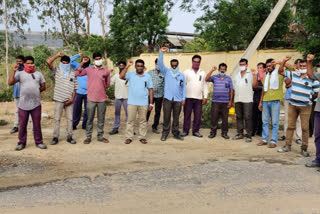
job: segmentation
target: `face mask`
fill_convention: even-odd
[[[307,69],[301,69],[298,71],[302,74],[303,74],[307,73]]]
[[[30,74],[34,73],[35,71],[34,65],[26,64],[24,64],[24,71]]]
[[[171,67],[170,69],[171,73],[174,78],[179,74],[179,66],[175,68],[175,69]]]
[[[318,71],[320,74],[320,67],[318,67],[317,69],[317,73]]]
[[[247,70],[246,69],[246,66],[240,66],[240,70],[243,71]]]
[[[63,64],[61,61],[60,63],[60,68],[61,72],[63,72],[65,76],[68,76],[70,73],[71,66],[69,62],[69,64]]]
[[[222,78],[223,77],[226,75],[224,72],[220,72],[219,70],[219,74]]]
[[[194,63],[193,61],[192,66],[193,70],[199,70],[200,64],[201,63]]]
[[[160,71],[159,66],[157,64],[155,68],[157,71]]]
[[[103,61],[102,60],[102,59],[98,60],[95,60],[94,62],[96,66],[102,66]]]
[[[18,63],[18,69],[16,70],[21,71],[25,70],[24,69],[24,65],[20,63]]]

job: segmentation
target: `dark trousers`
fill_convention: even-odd
[[[228,113],[229,115],[228,103],[226,103],[212,102],[211,109],[211,134],[216,134],[218,126],[218,122],[221,117],[222,122],[221,133],[223,135],[227,135],[228,131]]]
[[[314,111],[316,103],[317,102],[313,102],[312,107],[312,109],[309,121],[309,136],[312,137],[314,133]]]
[[[82,124],[82,128],[84,129],[86,128],[87,120],[87,95],[84,95],[76,93],[76,95],[73,104],[73,128],[76,128],[79,123],[81,119],[82,113],[82,105],[84,102],[84,112]]]
[[[184,119],[183,132],[187,133],[188,135],[191,124],[191,115],[193,111],[194,115],[192,130],[193,133],[199,132],[200,128],[201,121],[202,107],[202,99],[199,99],[187,98],[185,102],[184,111]]]
[[[252,136],[252,107],[253,103],[245,103],[237,102],[235,105],[236,116],[237,124],[237,133],[239,134],[243,134],[244,130],[244,122],[245,124],[246,129],[247,133],[247,136],[250,137]]]
[[[315,138],[316,153],[316,157],[315,161],[319,163],[320,163],[320,112],[314,112],[314,118]]]
[[[173,114],[172,129],[173,136],[174,135],[179,135],[179,118],[182,106],[181,102],[171,101],[167,100],[169,99],[164,99],[163,104],[163,130],[162,135],[167,136],[168,136],[169,132],[170,132],[171,114]]]
[[[154,121],[152,127],[153,129],[157,129],[158,125],[159,125],[161,110],[162,109],[163,97],[159,97],[161,98],[155,98],[154,97],[153,102],[155,105],[155,110]],[[149,116],[150,118],[151,111],[148,111],[147,114],[147,121],[149,121]]]
[[[27,139],[27,128],[29,116],[30,114],[32,119],[33,124],[33,128],[34,138],[36,144],[42,144],[43,142],[43,138],[41,128],[41,105],[39,105],[39,106],[32,110],[27,111],[19,108],[18,117],[19,115],[19,134],[18,136],[19,140],[18,144],[21,144],[26,145]]]
[[[259,109],[258,106],[259,108],[259,103],[253,103],[252,112],[252,135],[261,134],[262,134],[262,113]]]

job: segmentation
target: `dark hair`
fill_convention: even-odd
[[[200,55],[195,55],[192,57],[192,61],[197,58],[200,59],[201,62],[201,58],[202,59]]]
[[[155,63],[158,63],[158,58],[156,58],[155,61]]]
[[[227,70],[227,65],[225,63],[221,63],[220,65],[219,63],[219,69],[222,67],[226,67]]]
[[[23,59],[25,59],[25,62],[29,60],[31,60],[34,64],[34,57],[30,56],[27,56]]]
[[[70,57],[65,55],[63,56],[62,56],[60,61],[63,62],[61,61],[65,61],[69,63],[70,63]]]
[[[257,64],[257,66],[262,65],[264,69],[265,67],[266,69],[266,64],[262,62],[261,62]]]
[[[296,59],[294,63],[295,64],[296,64],[300,63],[302,59]]]
[[[83,68],[85,68],[89,67],[90,63],[91,63],[91,59],[87,56],[82,57],[85,58],[89,59],[89,61],[88,62],[83,64]]]
[[[170,64],[174,62],[177,62],[179,65],[179,61],[176,59],[172,59],[170,62]]]
[[[17,59],[21,59],[24,63],[25,61],[25,57],[22,55],[20,55],[15,58]]]
[[[307,60],[306,59],[302,59],[301,58],[300,63],[307,63]]]
[[[141,59],[139,59],[135,61],[135,65],[138,63],[143,63],[141,64],[145,65],[145,62]]]
[[[93,55],[93,59],[95,59],[97,57],[102,57],[102,54],[99,52],[94,52]]]
[[[265,64],[272,63],[272,61],[275,59],[271,58],[268,58],[270,59],[267,59]]]
[[[246,62],[244,63],[248,64],[248,60],[244,58],[241,58],[239,62],[241,63],[242,62]]]
[[[118,63],[118,67],[120,64],[124,64],[126,66],[127,65],[125,61],[119,61]]]

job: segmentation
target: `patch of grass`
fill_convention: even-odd
[[[0,122],[0,126],[4,126],[8,124],[8,122],[4,120],[1,119]]]

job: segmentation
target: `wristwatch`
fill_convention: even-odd
[[[152,104],[150,104],[148,105],[154,107],[154,105]]]

